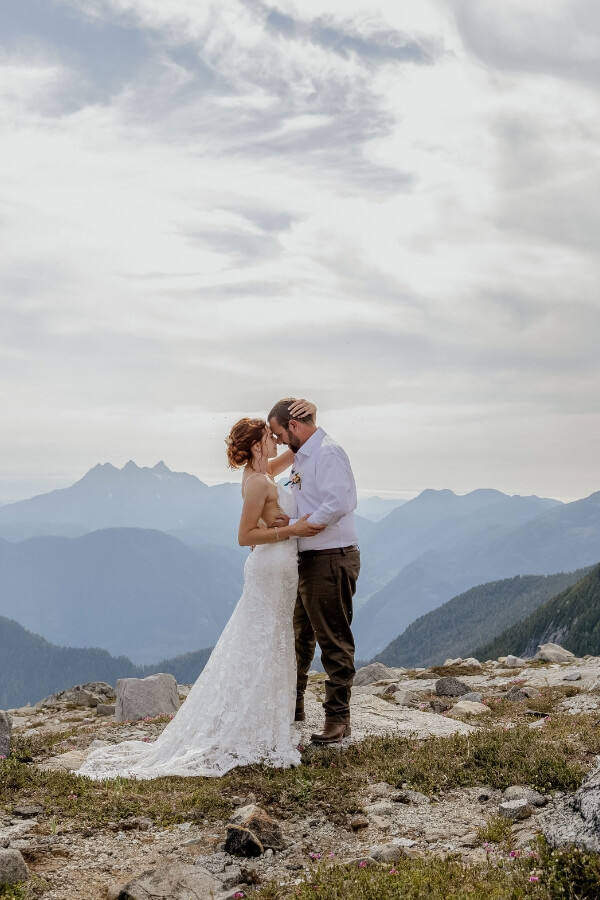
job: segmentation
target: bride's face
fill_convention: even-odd
[[[265,454],[269,460],[277,456],[277,440],[269,427],[267,426],[264,437],[261,442],[261,446],[264,456]]]

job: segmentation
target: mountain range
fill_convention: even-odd
[[[179,683],[187,684],[195,681],[209,658],[210,648],[161,661],[155,665],[137,666],[128,658],[111,656],[107,651],[95,648],[77,648],[56,646],[36,634],[31,633],[13,620],[0,617],[0,709],[12,708],[36,703],[43,698],[73,685],[95,681],[103,681],[115,686],[117,678],[130,677],[145,677],[156,672],[167,672],[173,674]]]
[[[406,630],[389,644],[375,659],[387,665],[408,667],[440,665],[448,658],[475,656],[482,659],[490,658],[490,651],[479,646],[526,617],[552,597],[575,584],[588,573],[589,569],[580,569],[574,572],[542,576],[517,576],[480,585],[453,598],[410,624]],[[482,658],[476,655],[481,652],[487,653]],[[512,646],[509,639],[503,646]]]
[[[217,547],[192,548],[171,536],[156,530],[113,527],[74,538],[48,536],[32,538],[18,543],[0,541],[0,614],[17,621],[26,628],[57,644],[101,647],[116,655],[127,655],[139,664],[214,645],[241,594],[243,551]]]
[[[528,497],[489,496],[488,492],[473,492],[488,495],[489,503],[480,502],[486,497],[478,496],[476,506],[471,505],[471,496],[425,498],[428,504],[443,508],[428,526],[426,517],[420,513],[413,536],[404,519],[421,497],[409,502],[393,512],[372,529],[363,548],[368,580],[373,580],[373,556],[378,552],[381,568],[387,571],[389,580],[382,588],[374,592],[357,612],[353,625],[359,658],[369,658],[382,651],[391,635],[400,635],[414,620],[455,596],[477,585],[520,574],[549,574],[568,571],[596,564],[600,553],[600,491],[583,500],[565,504]],[[385,530],[385,549],[375,550],[378,533]],[[399,572],[390,577],[395,557]],[[463,504],[467,507],[463,516],[455,513]],[[399,530],[394,519],[401,517],[403,527]],[[416,555],[406,564],[408,552]],[[453,514],[446,514],[448,506]]]
[[[115,655],[128,655],[137,665],[194,651],[196,647],[214,645],[240,593],[247,550],[238,548],[236,538],[241,502],[239,484],[206,485],[190,474],[172,472],[162,461],[152,468],[138,467],[132,460],[120,470],[108,463],[97,465],[73,486],[0,507],[0,608],[0,615],[13,619],[58,645],[98,646]],[[568,505],[547,498],[510,496],[494,490],[477,490],[461,497],[448,490],[427,490],[411,501],[360,501],[370,520],[357,515],[362,561],[353,626],[359,658],[372,658],[415,620],[475,586],[520,575],[549,575],[596,564],[600,555],[600,492]]]
[[[540,643],[553,642],[558,643],[576,655],[600,655],[600,564],[574,585],[569,587],[540,606],[531,614],[500,634],[477,651],[482,654],[506,655],[510,652],[525,658],[533,657]]]

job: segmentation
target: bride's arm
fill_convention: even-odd
[[[307,522],[308,514],[291,525],[269,528],[262,527],[258,524],[263,511],[270,487],[266,479],[254,478],[247,482],[238,533],[238,541],[241,546],[252,546],[260,544],[274,543],[278,541],[286,540],[291,537],[309,537],[319,533],[326,526],[320,525],[313,525]]]
[[[292,465],[295,456],[291,450],[287,449],[267,464],[267,473],[273,478],[280,474]],[[316,405],[302,398],[294,401],[289,408],[290,413],[300,419],[308,415],[312,416],[315,425],[317,409]]]

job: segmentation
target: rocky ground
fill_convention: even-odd
[[[365,778],[356,800],[358,812],[339,816],[296,809],[290,800],[285,817],[272,825],[279,833],[279,841],[267,838],[255,857],[241,857],[224,852],[230,815],[163,825],[151,816],[115,817],[115,821],[82,826],[76,817],[50,815],[42,802],[30,804],[28,796],[18,797],[0,813],[0,849],[20,851],[33,878],[34,894],[48,900],[114,900],[119,897],[180,896],[226,898],[252,894],[253,882],[301,883],[319,861],[392,861],[402,856],[455,853],[466,862],[484,861],[500,851],[500,844],[485,839],[491,823],[504,821],[513,853],[526,853],[554,811],[565,806],[564,792],[555,790],[542,796],[520,784],[501,790],[484,784],[455,786],[428,796],[405,785]],[[487,729],[509,730],[518,722],[531,729],[544,729],[550,716],[535,701],[552,690],[552,715],[588,716],[600,708],[600,658],[577,659],[557,654],[562,661],[524,661],[513,658],[481,664],[475,660],[454,660],[435,670],[388,669],[377,663],[358,672],[352,700],[352,737],[338,745],[342,751],[374,735],[405,737],[418,744],[431,738],[450,739],[453,734],[476,735]],[[130,738],[152,740],[159,734],[166,720],[117,723],[111,708],[110,686],[94,685],[45,699],[36,706],[10,711],[13,740],[57,734],[62,739],[27,763],[47,772],[72,772],[78,768],[95,742],[119,742]],[[309,745],[311,733],[322,726],[323,676],[313,674],[307,702],[307,720],[298,731],[299,744]],[[230,798],[243,827],[261,812],[251,792]],[[150,870],[156,870],[147,883],[134,880]],[[161,878],[172,887],[155,889]],[[183,699],[188,689],[178,686]]]

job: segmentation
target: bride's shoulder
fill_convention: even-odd
[[[260,493],[263,494],[271,488],[274,484],[273,480],[267,474],[256,472],[254,472],[243,478],[241,487],[243,496],[247,496],[248,493],[256,495]]]

